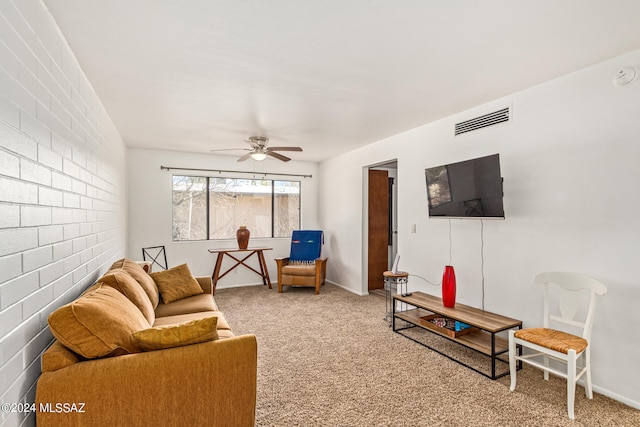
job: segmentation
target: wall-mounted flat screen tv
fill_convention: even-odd
[[[460,218],[504,218],[503,199],[503,180],[501,176],[499,154],[488,156],[425,169],[429,217]]]

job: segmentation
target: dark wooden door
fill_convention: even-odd
[[[384,289],[383,272],[388,270],[389,219],[389,195],[388,172],[384,170],[369,170],[368,201],[368,290]]]

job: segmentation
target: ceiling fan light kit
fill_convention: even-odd
[[[253,152],[255,153],[251,153],[251,158],[256,161],[262,161],[266,159],[267,156],[268,155],[262,152]]]
[[[263,161],[269,156],[286,162],[292,159],[277,152],[278,151],[294,151],[301,152],[303,151],[301,147],[267,147],[269,140],[269,138],[261,136],[253,136],[244,141],[251,145],[251,148],[242,148],[220,149],[210,150],[213,152],[220,151],[237,150],[250,151],[241,157],[236,161],[241,162],[246,160],[250,157],[256,161]]]

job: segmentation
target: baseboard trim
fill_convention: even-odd
[[[636,409],[640,409],[640,402],[638,402],[621,395],[604,388],[592,384],[592,388],[594,392],[598,393],[620,402],[626,405]]]
[[[339,283],[335,282],[325,279],[325,283],[328,283],[335,286],[339,287],[352,293],[359,296],[364,296],[368,295],[368,293],[366,294],[356,291],[343,285]]]
[[[255,283],[247,283],[219,286],[215,290],[236,288],[252,286],[264,286],[263,282],[257,282]],[[328,280],[324,282],[341,288],[355,294],[359,296],[364,296],[369,294],[363,294],[355,291],[339,283]],[[272,288],[277,290],[277,282],[272,282]]]
[[[244,287],[253,286],[263,286],[265,285],[261,282],[257,282],[255,283],[249,283],[235,284],[222,286],[218,286],[217,285],[216,290],[227,289]],[[272,288],[277,289],[277,284],[272,283]]]

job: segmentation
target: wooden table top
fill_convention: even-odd
[[[456,303],[454,308],[444,307],[441,298],[430,295],[420,292],[414,292],[409,296],[394,295],[394,299],[414,306],[419,307],[434,313],[455,319],[490,332],[497,332],[522,325],[522,321],[510,318],[463,304]]]
[[[207,250],[211,253],[232,252],[241,252],[256,251],[271,250],[274,248],[268,247],[257,247],[253,248],[249,247],[250,248],[242,249],[237,248],[217,249],[209,249]]]
[[[400,271],[394,273],[393,271],[387,271],[383,272],[383,274],[384,277],[396,278],[401,278],[408,277],[409,273],[408,272]]]

